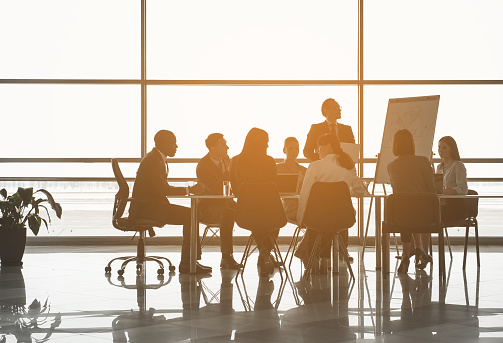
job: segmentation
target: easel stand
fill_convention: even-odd
[[[366,226],[364,237],[362,254],[362,258],[363,258],[365,251],[366,247],[366,243],[371,216],[374,197],[371,197],[370,202],[369,211]],[[396,236],[393,232],[394,241],[396,250],[396,258],[401,258],[399,248],[397,242]],[[379,154],[378,156],[376,166],[376,170],[374,180],[375,182],[376,178],[379,164]],[[375,195],[375,188],[376,184],[374,181],[373,184],[371,196]],[[386,189],[384,183],[381,183],[383,190],[384,194],[387,195]]]

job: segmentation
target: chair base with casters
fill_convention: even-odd
[[[144,262],[152,261],[157,263],[159,268],[157,270],[158,277],[165,274],[163,260],[169,264],[168,270],[171,272],[174,272],[176,268],[175,267],[168,258],[159,256],[146,256],[145,251],[144,238],[145,240],[145,231],[141,231],[139,235],[137,246],[137,256],[127,256],[117,257],[109,261],[105,269],[106,273],[112,273],[112,266],[113,262],[118,261],[124,261],[121,265],[120,269],[117,270],[118,275],[120,276],[124,275],[125,270],[127,266],[130,262],[136,262],[136,274],[140,275],[142,271]]]

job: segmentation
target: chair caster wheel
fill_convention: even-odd
[[[157,270],[158,275],[164,275],[164,270],[165,269],[161,268]]]
[[[119,276],[117,279],[119,280],[117,281],[123,282],[124,281],[124,277],[123,276]]]
[[[169,267],[169,271],[174,272],[176,268],[174,267],[176,266],[170,265]]]
[[[161,274],[157,276],[157,280],[161,281],[164,280],[164,275]]]
[[[170,271],[168,275],[171,277],[175,276],[177,274],[173,271]]]
[[[124,269],[119,269],[117,272],[119,276],[122,276],[124,273]]]
[[[106,272],[105,275],[106,278],[110,278],[111,277],[111,273],[110,272]]]
[[[110,266],[106,266],[108,267],[105,267],[105,271],[106,273],[110,273],[112,269]]]

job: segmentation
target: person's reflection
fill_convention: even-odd
[[[348,275],[341,270],[339,276],[332,276],[332,274],[311,275],[308,279],[303,278],[299,281],[295,283],[299,295],[302,299],[304,304],[298,307],[286,311],[282,319],[282,327],[297,332],[297,336],[302,338],[301,342],[322,342],[326,341],[335,342],[344,342],[353,341],[357,338],[355,334],[349,327],[348,311],[349,293]]]

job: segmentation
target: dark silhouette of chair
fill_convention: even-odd
[[[438,233],[439,237],[439,273],[444,274],[444,244],[442,224],[440,218],[440,204],[438,196],[432,193],[396,193],[389,195],[386,199],[384,218],[382,225],[383,239],[383,270],[386,278],[389,271],[389,248],[388,233]]]
[[[463,270],[465,269],[466,265],[467,250],[468,244],[469,228],[474,226],[475,230],[476,251],[477,257],[477,267],[480,268],[479,240],[478,233],[478,224],[477,220],[478,210],[478,198],[471,198],[467,199],[462,199],[464,202],[464,214],[465,218],[456,220],[448,221],[443,222],[443,226],[445,230],[450,227],[466,227],[464,248],[463,265]],[[479,195],[476,191],[472,190],[468,190],[468,195]],[[452,260],[452,253],[451,258]]]
[[[139,199],[129,198],[129,187],[119,167],[117,159],[111,159],[112,167],[119,189],[115,196],[112,223],[116,229],[127,232],[134,232],[139,235],[137,243],[137,256],[130,256],[118,257],[111,260],[105,268],[105,273],[111,273],[111,264],[117,260],[123,260],[121,267],[118,271],[119,276],[122,276],[128,263],[134,261],[136,262],[136,271],[139,276],[143,267],[143,263],[147,261],[153,261],[158,263],[159,268],[157,271],[158,275],[164,275],[164,266],[162,260],[169,262],[169,271],[174,271],[175,269],[170,260],[164,257],[154,256],[146,256],[144,240],[148,231],[150,237],[156,236],[153,227],[163,227],[164,223],[146,219],[136,219],[136,210],[142,201]],[[124,212],[128,203],[130,204],[129,209],[129,216],[123,217]]]
[[[303,223],[307,228],[315,230],[317,233],[314,245],[306,270],[306,277],[310,274],[314,257],[320,255],[321,242],[323,238],[329,238],[332,243],[335,236],[338,238],[339,247],[345,256],[349,256],[347,250],[341,239],[340,233],[352,227],[356,223],[355,215],[355,211],[352,204],[350,193],[348,186],[345,182],[315,182],[312,187],[309,196],[304,216]],[[348,258],[345,258],[346,264],[353,280],[354,275]]]
[[[255,234],[259,234],[265,240],[269,239],[272,243],[277,259],[284,265],[277,243],[272,237],[273,232],[278,230],[286,225],[287,221],[286,217],[276,184],[272,182],[262,183],[245,183],[240,186],[240,193],[237,200],[236,215],[236,224],[242,228],[252,232],[242,257],[241,263],[243,266],[243,272],[247,260],[252,251],[251,251],[252,238],[257,239]]]
[[[220,228],[219,224],[213,223],[209,223],[199,222],[204,225],[205,225],[205,229],[201,238],[201,244],[200,242],[201,250],[212,238],[217,237],[218,237],[220,229]]]

